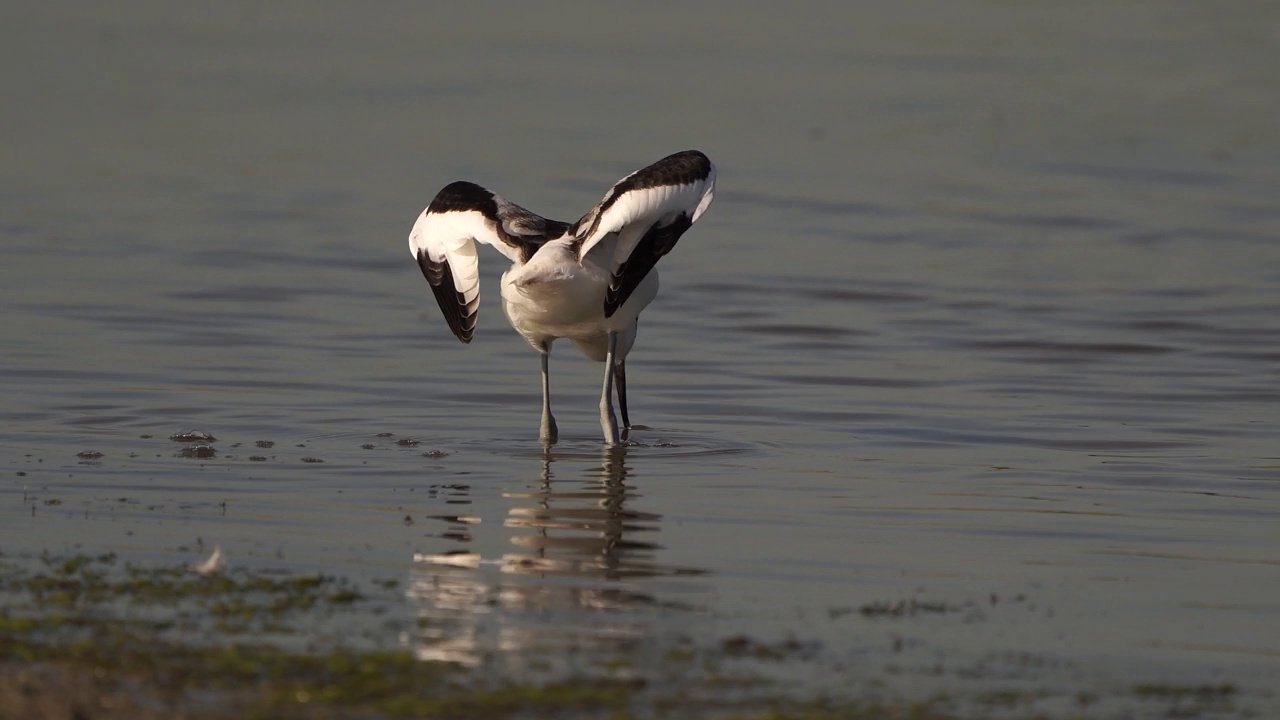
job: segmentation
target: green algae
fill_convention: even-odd
[[[32,690],[14,677],[29,678],[34,668],[53,678],[48,696],[56,707],[59,683],[77,684],[78,688],[135,687],[146,705],[189,717],[233,718],[563,718],[704,717],[750,720],[951,720],[999,709],[1002,717],[1044,717],[1033,706],[1043,695],[1033,690],[987,689],[968,698],[970,713],[961,712],[953,698],[942,696],[897,705],[874,699],[796,701],[785,693],[785,677],[820,655],[819,645],[792,639],[769,643],[741,633],[704,646],[683,638],[664,653],[661,673],[641,678],[627,655],[599,659],[592,674],[539,683],[509,680],[448,663],[419,661],[409,650],[324,645],[307,632],[306,620],[317,615],[376,614],[398,580],[372,580],[364,587],[346,579],[319,574],[297,575],[239,568],[204,578],[185,567],[145,566],[107,555],[40,556],[38,564],[0,559],[0,718],[7,702],[22,702]],[[1233,685],[1146,685],[1131,686],[1126,697],[1190,717],[1202,712],[1230,712],[1239,693]],[[874,617],[965,611],[965,605],[883,604],[861,614]],[[95,711],[94,720],[134,718],[122,709],[119,715]],[[2,696],[6,687],[26,688],[7,699]]]
[[[189,693],[194,690],[221,690],[233,693],[236,709],[227,716],[269,717],[292,716],[304,708],[327,707],[345,709],[353,714],[374,713],[387,716],[501,718],[532,711],[558,714],[594,710],[624,711],[634,687],[625,683],[595,680],[557,683],[543,686],[514,684],[493,688],[477,688],[458,683],[459,669],[446,664],[420,662],[406,651],[362,651],[335,649],[325,653],[292,652],[268,646],[244,644],[218,647],[201,647],[178,643],[153,643],[141,637],[117,633],[99,633],[91,639],[62,645],[15,641],[11,635],[0,635],[0,667],[7,661],[67,668],[101,677],[143,680],[159,696]]]
[[[224,631],[250,632],[270,627],[278,630],[286,626],[279,621],[304,611],[329,610],[350,606],[367,597],[346,579],[322,575],[278,576],[239,569],[206,577],[195,574],[185,567],[149,567],[119,562],[114,554],[57,558],[45,554],[40,558],[45,570],[37,573],[20,566],[0,567],[0,593],[20,599],[9,610],[36,612],[55,621],[59,612],[72,612],[83,617],[114,610],[120,605],[169,613],[175,621],[218,618]]]
[[[309,614],[358,611],[399,583],[375,581],[368,590],[343,579],[320,575],[284,575],[238,569],[204,578],[183,567],[146,567],[108,555],[43,556],[35,570],[6,562],[0,569],[0,592],[11,600],[0,613],[0,674],[33,668],[54,668],[56,676],[133,684],[191,714],[198,714],[200,693],[223,693],[216,717],[464,717],[481,719],[537,716],[630,718],[641,708],[665,708],[670,715],[740,712],[752,717],[754,704],[736,697],[736,693],[767,687],[768,679],[760,675],[728,673],[724,666],[740,661],[784,662],[806,652],[799,642],[765,643],[739,634],[704,650],[685,643],[671,652],[666,664],[674,691],[650,680],[616,677],[630,674],[632,664],[624,656],[601,662],[600,669],[612,677],[578,677],[543,683],[497,681],[453,664],[419,661],[407,650],[295,647],[262,641],[262,632],[287,633]],[[795,706],[799,717],[817,717],[810,708]]]
[[[1187,685],[1143,683],[1134,686],[1133,693],[1139,696],[1151,696],[1167,698],[1197,698],[1206,700],[1225,699],[1236,693],[1237,689],[1229,683],[1213,685]]]
[[[635,684],[596,679],[540,685],[515,683],[485,688],[463,678],[460,668],[451,664],[419,662],[408,650],[353,649],[348,647],[292,649],[258,641],[261,631],[292,632],[295,622],[312,613],[351,611],[376,597],[344,579],[321,575],[283,576],[239,570],[203,578],[182,567],[150,567],[118,562],[116,555],[56,557],[44,555],[37,571],[9,563],[0,569],[0,592],[11,600],[0,612],[0,673],[28,667],[57,668],[62,674],[120,678],[145,685],[161,697],[181,697],[196,691],[226,691],[236,709],[228,717],[302,717],[323,706],[358,715],[497,718],[533,711],[558,715],[591,711],[624,712]],[[399,582],[375,581],[374,590],[393,590]],[[120,608],[151,611],[138,617]]]

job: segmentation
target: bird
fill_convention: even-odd
[[[549,360],[553,341],[566,337],[589,359],[606,363],[600,401],[600,422],[605,445],[616,446],[622,442],[611,396],[616,387],[624,429],[632,428],[627,407],[625,360],[636,342],[639,314],[655,299],[660,285],[656,265],[713,203],[717,169],[707,155],[694,149],[673,153],[620,179],[580,220],[570,223],[549,219],[526,209],[475,183],[456,180],[441,189],[417,218],[408,238],[410,250],[432,291],[451,332],[464,344],[471,342],[477,322],[480,293],[476,241],[493,247],[509,259],[513,266],[501,276],[500,295],[503,311],[512,327],[541,355],[542,409],[539,438],[546,447],[558,442],[558,430],[550,405]]]

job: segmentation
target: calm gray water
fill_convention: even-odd
[[[1280,5],[1273,4],[965,2],[649,5],[596,7],[300,4],[9,6],[0,11],[0,305],[0,553],[113,551],[135,561],[190,562],[199,542],[222,545],[234,564],[402,580],[405,596],[381,642],[518,676],[621,643],[643,673],[683,638],[795,638],[822,648],[797,682],[917,696],[1028,686],[1057,696],[1121,693],[1138,682],[1235,684],[1237,706],[1275,712],[1280,655],[1280,228]],[[562,441],[549,456],[538,447],[538,357],[505,323],[496,300],[502,257],[484,253],[480,327],[470,347],[453,339],[404,243],[413,220],[442,184],[470,178],[550,217],[575,220],[619,177],[670,152],[693,147],[709,153],[721,172],[716,204],[662,264],[663,284],[628,363],[635,444],[613,454],[601,450],[596,408],[600,367],[561,345],[550,361]],[[214,435],[215,458],[186,458],[169,435],[192,428]],[[860,608],[912,600],[953,608],[898,618],[867,617]]]

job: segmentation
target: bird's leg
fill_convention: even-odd
[[[621,417],[623,431],[631,429],[628,413],[626,390],[625,359],[619,359],[614,368],[614,383],[617,389],[619,410]]]
[[[606,365],[601,399],[600,403],[601,425],[606,445],[618,445],[620,441],[618,427],[614,415],[612,403],[612,394],[615,364],[614,363],[617,341],[617,334],[614,330],[607,333],[608,347],[605,361]]]
[[[541,360],[542,412],[539,438],[543,444],[547,446],[557,443],[558,438],[558,430],[554,418],[551,414],[549,392],[549,365],[550,343],[543,342],[541,350]]]

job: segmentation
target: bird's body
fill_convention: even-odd
[[[504,313],[512,326],[537,350],[559,338],[568,338],[590,359],[601,362],[606,359],[608,331],[618,332],[617,356],[620,361],[630,351],[636,336],[639,314],[656,296],[659,284],[657,269],[652,270],[614,315],[606,319],[603,306],[611,275],[599,260],[611,257],[615,243],[612,239],[601,243],[579,263],[572,247],[573,238],[561,238],[544,244],[527,264],[517,265],[502,276],[501,293]]]
[[[574,224],[549,220],[516,205],[475,184],[459,181],[444,187],[418,219],[409,237],[410,247],[453,333],[466,344],[474,334],[479,298],[475,240],[494,246],[514,263],[501,279],[502,307],[510,323],[542,356],[543,401],[542,440],[552,444],[558,435],[550,410],[547,363],[553,341],[568,337],[588,358],[607,363],[601,401],[601,422],[607,444],[617,444],[619,437],[612,410],[612,390],[617,386],[624,425],[629,428],[625,389],[625,358],[636,342],[639,314],[656,296],[659,284],[655,264],[710,205],[714,194],[715,168],[706,156],[694,150],[671,155],[618,181],[594,208]]]

